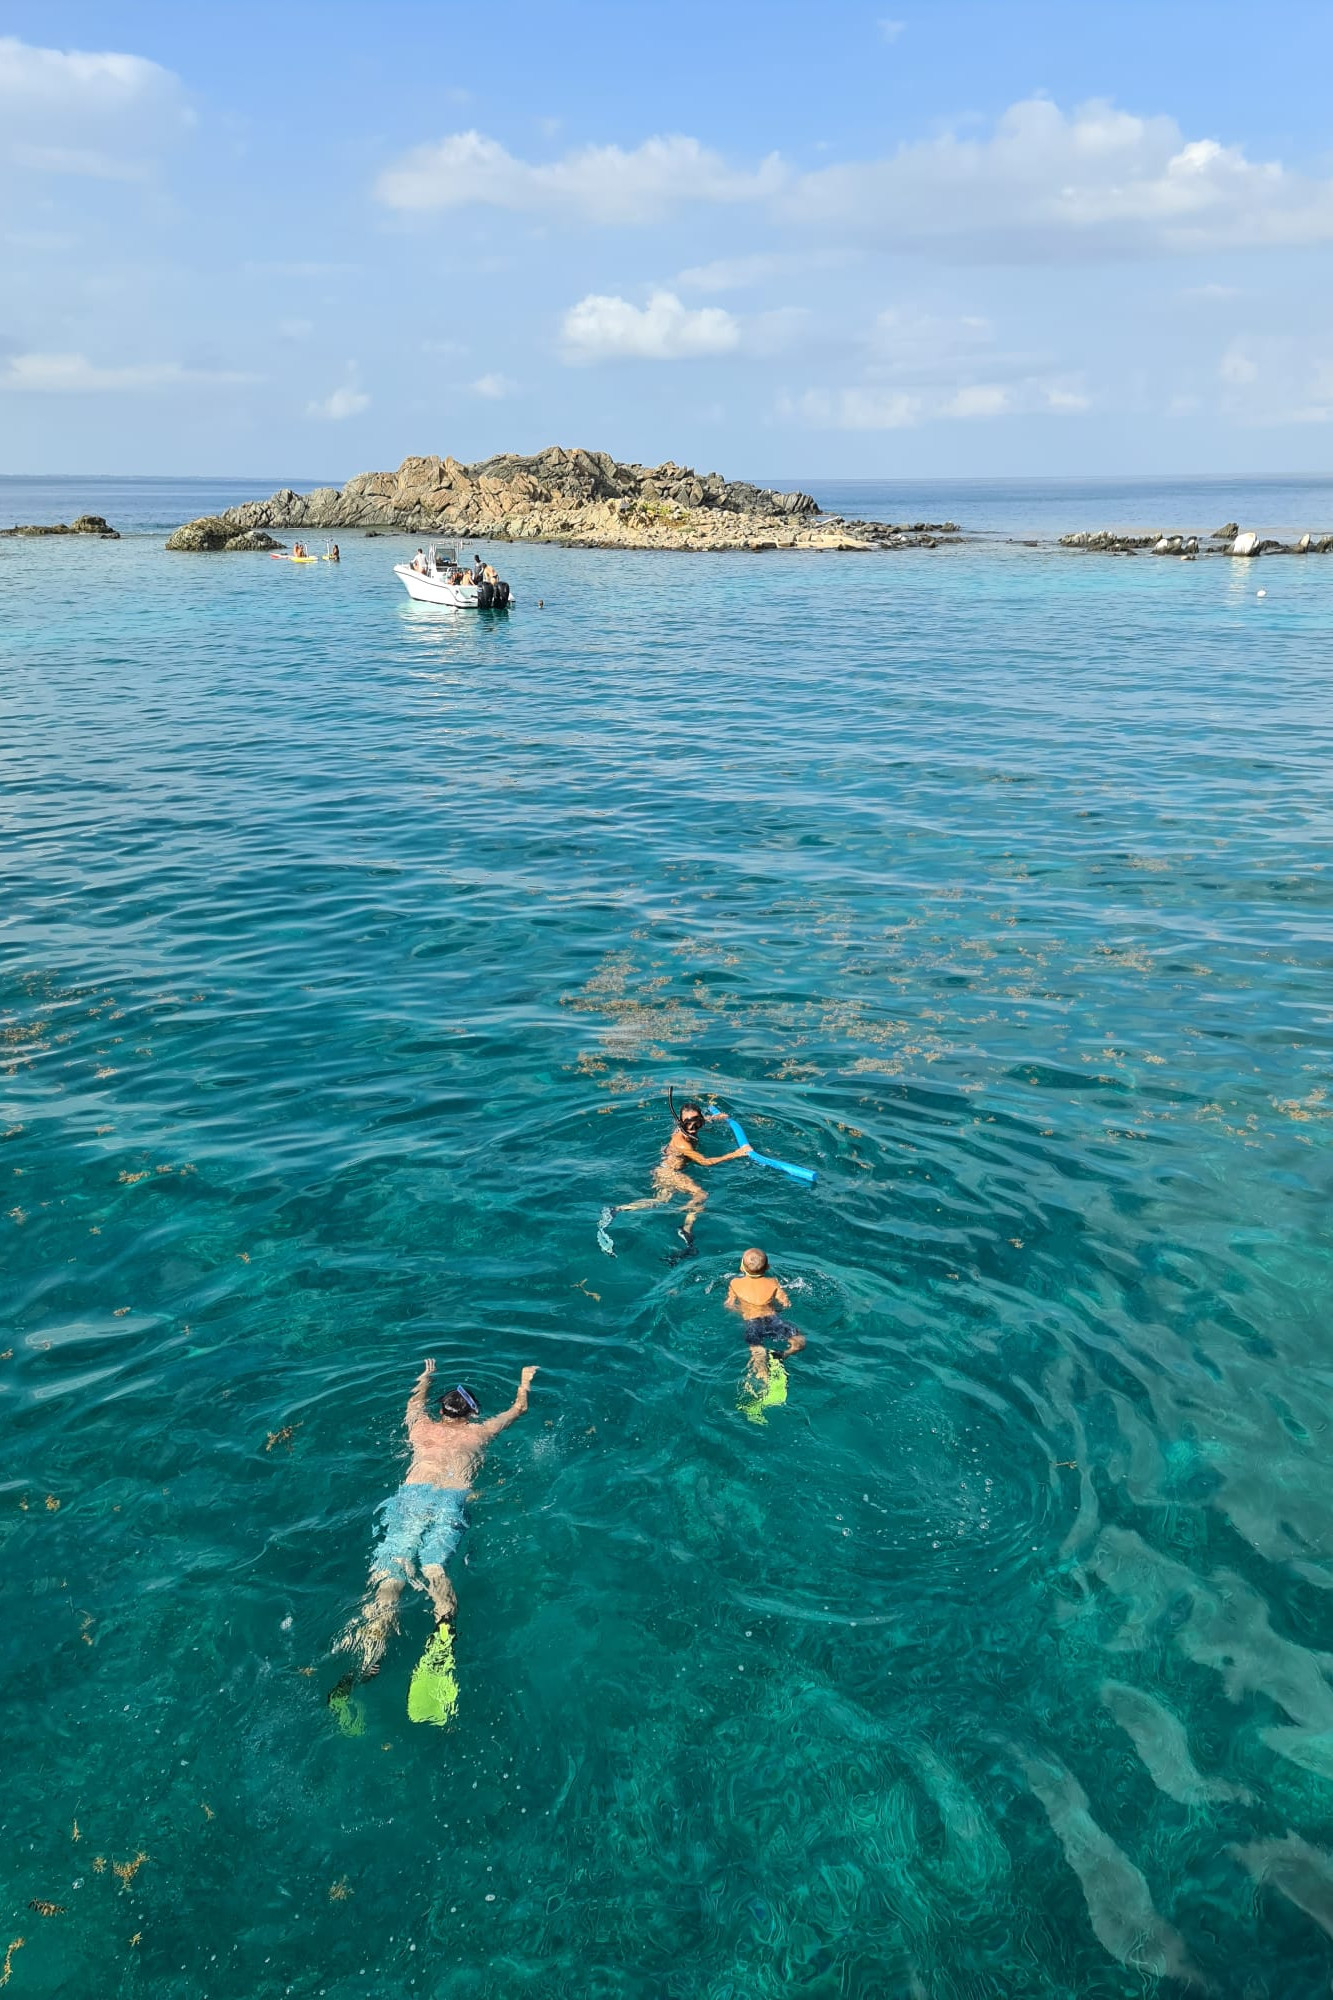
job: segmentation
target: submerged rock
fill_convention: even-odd
[[[283,545],[268,534],[256,529],[240,529],[226,516],[198,517],[174,531],[165,544],[167,550],[189,552],[260,552],[277,550]]]
[[[77,517],[72,524],[20,525],[0,531],[0,535],[8,537],[39,537],[77,535],[89,535],[104,539],[120,539],[119,532],[110,527],[104,517],[86,514]]]

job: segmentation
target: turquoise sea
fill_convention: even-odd
[[[1233,2000],[1315,2000],[1333,1976],[1333,1350],[1329,1336],[1333,998],[1333,559],[1119,563],[999,545],[881,557],[675,557],[528,547],[498,552],[519,603],[507,617],[413,607],[390,573],[402,543],[344,535],[342,567],[168,555],[148,531],[111,544],[0,542],[1,1576],[0,1943],[13,1996],[337,1996],[1109,2000],[1187,1985]],[[532,1411],[492,1446],[458,1565],[460,1717],[443,1731],[408,1722],[405,1693],[429,1620],[415,1593],[352,1738],[324,1706],[342,1665],[328,1650],[363,1589],[376,1509],[402,1475],[402,1407],[425,1354],[496,1410],[536,1362]],[[936,491],[942,512],[1002,534],[1121,520],[1333,529],[1333,488],[1178,492]],[[734,1107],[762,1149],[819,1168],[813,1192],[749,1162],[715,1169],[690,1259],[661,1215],[621,1217],[610,1259],[596,1245],[598,1209],[646,1193],[672,1083]],[[742,1248],[767,1247],[809,1341],[766,1425],[737,1411],[745,1348],[721,1299]],[[246,489],[2,481],[6,519],[102,510],[124,527],[168,526]]]

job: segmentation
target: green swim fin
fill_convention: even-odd
[[[448,1624],[441,1623],[432,1635],[413,1673],[408,1693],[407,1712],[412,1721],[443,1726],[454,1718],[458,1703],[458,1685],[455,1665],[453,1634]]]
[[[748,1376],[737,1409],[752,1423],[763,1425],[767,1423],[767,1410],[786,1403],[787,1398],[788,1380],[785,1368],[777,1356],[770,1353],[767,1380],[762,1385]]]
[[[347,1737],[359,1737],[365,1733],[365,1720],[359,1705],[352,1700],[352,1692],[356,1684],[356,1674],[348,1673],[334,1688],[327,1697],[327,1706],[339,1730]]]

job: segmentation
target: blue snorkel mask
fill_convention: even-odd
[[[472,1416],[480,1416],[480,1406],[467,1388],[458,1383],[455,1388],[455,1393],[459,1395],[466,1404]]]

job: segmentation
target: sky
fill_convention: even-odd
[[[756,478],[1326,473],[1333,428],[1333,6],[1276,15],[1225,0],[1120,0],[1115,9],[1035,0],[887,0],[871,5],[577,0],[470,8],[321,4],[252,9],[0,3],[0,472],[343,477],[432,451],[466,460],[560,443]]]

